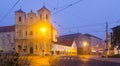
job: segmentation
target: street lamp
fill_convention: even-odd
[[[45,44],[44,39],[46,31],[46,28],[44,27],[43,26],[40,30],[42,34],[43,38],[41,39],[43,39],[42,48],[42,56],[44,56],[44,42]]]
[[[43,33],[45,33],[46,32],[46,28],[44,27],[39,30]]]
[[[83,48],[84,53],[87,54],[88,49],[87,51],[88,48],[87,45],[88,47],[88,42],[86,41],[84,41],[83,44],[84,47]]]
[[[85,47],[89,44],[85,41],[83,43],[84,48]]]

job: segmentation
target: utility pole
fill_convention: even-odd
[[[106,47],[105,47],[107,51],[106,54],[107,56],[109,53],[109,49],[108,45],[109,47],[108,42],[108,22],[106,22]]]

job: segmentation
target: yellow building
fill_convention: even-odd
[[[38,10],[37,15],[31,10],[31,12],[26,15],[27,14],[23,11],[21,9],[15,12],[15,19],[16,19],[15,23],[16,21],[15,26],[15,48],[16,52],[17,52],[22,55],[29,54],[33,54],[42,55],[49,54],[50,52],[50,47],[51,41],[57,42],[57,36],[58,32],[57,31],[52,25],[50,22],[50,12],[44,5],[42,8]]]

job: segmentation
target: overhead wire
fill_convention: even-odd
[[[60,9],[57,8],[55,9],[59,11],[54,12],[52,15],[56,14],[72,6],[75,4],[79,3],[79,2],[83,0],[79,0],[79,1],[73,3],[66,6],[60,7],[58,7],[62,9]],[[66,28],[61,28],[63,29],[67,29],[78,28],[76,29],[83,27],[85,27],[88,26],[86,27],[90,26],[94,27],[95,26],[100,26],[100,24],[103,25],[104,24],[105,26],[105,23],[96,23],[98,24],[88,25],[82,26],[78,26]],[[113,23],[115,22],[111,23],[109,24],[115,24]],[[59,23],[58,25],[60,26]],[[110,27],[109,29],[111,29]]]
[[[65,6],[62,8],[51,14],[54,15],[70,7],[76,4],[77,4],[83,0],[78,0],[80,1],[77,1],[66,6]]]
[[[61,9],[58,10],[58,9],[59,8],[55,8],[59,11],[57,11],[51,14],[54,15],[70,7],[80,2],[81,1],[83,0],[79,0],[79,1],[73,3],[63,7],[61,7]],[[62,27],[60,26],[62,25],[58,24],[55,20],[54,23],[56,23],[58,26],[59,27],[62,29],[66,29]],[[77,28],[78,30],[78,27],[79,27],[80,29],[80,26],[78,26],[76,27],[72,27],[72,28]],[[71,32],[71,27],[69,28],[66,28],[68,29],[69,29],[69,32]],[[98,24],[94,24],[91,26],[96,26]],[[87,27],[89,26],[91,25],[87,25]],[[102,24],[103,24],[103,23],[99,23]],[[82,27],[84,27],[83,25]],[[106,23],[104,23],[104,24],[105,24]],[[102,30],[102,32],[103,32],[103,31]]]
[[[0,23],[5,19],[12,10],[20,1],[21,0],[17,0],[15,4],[9,9],[5,15],[1,18]]]

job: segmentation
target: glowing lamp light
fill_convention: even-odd
[[[41,28],[40,30],[41,32],[45,32],[46,30],[46,28]]]
[[[88,43],[86,41],[82,43],[84,44],[82,45],[87,46]]]

